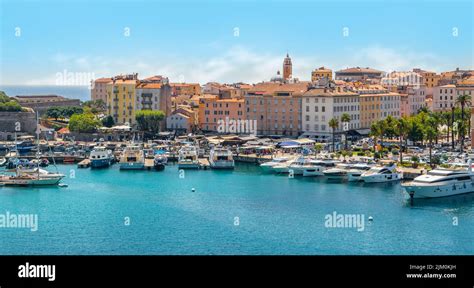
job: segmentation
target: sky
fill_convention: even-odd
[[[173,82],[198,82],[202,84],[211,81],[226,83],[242,82],[254,83],[269,79],[282,69],[283,58],[289,53],[293,63],[293,76],[308,81],[313,69],[323,66],[336,70],[356,66],[373,68],[385,71],[405,71],[417,68],[440,72],[456,69],[474,69],[473,1],[451,1],[447,0],[429,1],[416,0],[412,1],[301,1],[264,0],[260,1],[243,0],[231,1],[204,0],[194,1],[137,1],[111,0],[107,1],[17,0],[0,0],[0,59],[0,85],[55,85],[62,81],[72,84],[87,85],[81,78],[96,78],[136,72],[142,78],[154,75],[165,75]]]

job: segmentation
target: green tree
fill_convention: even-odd
[[[115,123],[115,122],[112,116],[110,115],[109,115],[105,117],[101,120],[103,126],[111,128],[109,127],[111,127],[116,124]]]
[[[155,133],[155,134],[159,132],[160,131],[161,121],[163,120],[165,115],[163,111],[143,110],[141,110],[136,112],[135,118],[139,127],[139,130],[147,132]]]
[[[5,92],[1,91],[0,92],[0,111],[16,112],[21,111],[22,111],[22,108],[20,104],[15,100],[6,95]]]
[[[333,153],[335,150],[335,131],[338,127],[339,126],[339,122],[337,118],[332,118],[328,123],[329,127],[332,128],[332,147]]]
[[[59,117],[63,116],[62,115],[62,111],[58,108],[60,107],[49,107],[46,112],[46,116],[49,118],[53,118],[57,121]]]
[[[101,126],[101,122],[91,113],[84,113],[82,114],[73,114],[70,119],[68,127],[71,132],[90,133],[96,132],[97,128]]]
[[[343,123],[347,123],[348,127],[350,122],[351,122],[351,118],[349,114],[347,113],[343,113],[341,116],[341,122]],[[345,131],[345,148],[347,151],[348,147],[348,142],[347,135],[347,131]]]

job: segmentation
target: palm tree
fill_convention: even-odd
[[[456,100],[456,104],[459,104],[461,107],[461,125],[460,129],[461,135],[461,152],[463,152],[464,146],[464,124],[465,126],[464,119],[464,107],[467,105],[471,106],[471,96],[466,94],[462,94],[464,95],[459,95]]]
[[[337,118],[333,118],[329,121],[328,125],[332,128],[332,139],[333,153],[335,150],[335,131],[338,127],[339,126],[339,122]]]
[[[407,140],[407,135],[409,131],[409,123],[410,119],[405,116],[401,118],[396,120],[395,127],[397,129],[395,129],[399,137],[400,143],[400,148],[399,152],[400,156],[400,164],[403,164],[403,158],[402,154],[403,150],[403,139]]]
[[[424,136],[429,143],[429,154],[430,164],[431,168],[433,168],[432,157],[432,150],[433,142],[438,136],[438,131],[436,127],[436,120],[431,117],[427,119],[427,124],[429,124],[425,126],[424,132]]]
[[[351,120],[351,118],[349,114],[347,113],[343,113],[341,116],[341,122],[344,123],[348,123],[348,126]],[[348,148],[348,142],[347,135],[347,131],[345,131],[345,150],[349,149]]]
[[[447,126],[446,140],[448,144],[450,139],[450,135],[451,117],[451,113],[449,112],[442,112],[442,124]]]

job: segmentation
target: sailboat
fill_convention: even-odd
[[[40,161],[39,156],[39,149],[36,153],[36,159],[37,167],[32,169],[28,168],[22,168],[17,166],[14,170],[15,174],[11,175],[4,174],[0,175],[0,184],[7,186],[39,186],[54,185],[58,185],[61,179],[65,177],[63,174],[50,172],[39,167]],[[38,112],[37,115],[37,128],[36,132],[37,136],[37,144],[39,148],[39,134],[40,133],[38,117]]]

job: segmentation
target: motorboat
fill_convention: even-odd
[[[200,164],[198,158],[198,151],[196,147],[192,145],[186,145],[179,150],[178,155],[179,153],[178,160],[178,169],[198,169],[200,168]]]
[[[361,174],[360,179],[366,183],[381,183],[385,182],[398,181],[403,179],[403,174],[397,171],[395,163],[394,163],[383,166],[375,166],[366,171]]]
[[[417,198],[433,198],[450,196],[474,192],[474,174],[472,171],[472,166],[469,165],[468,169],[447,169],[439,168],[426,172],[428,173],[417,177],[412,181],[402,184],[403,189],[410,197]]]
[[[278,157],[274,158],[270,161],[260,164],[260,168],[265,172],[273,172],[273,167],[280,164],[287,163],[289,160],[290,162],[292,158],[288,157]]]
[[[347,171],[347,178],[348,182],[354,182],[361,181],[361,175],[373,167],[373,165],[366,163],[355,163],[354,165],[353,163]]]
[[[106,149],[106,147],[102,146],[97,146],[92,150],[89,157],[91,165],[91,168],[99,168],[108,167],[113,163],[114,157],[111,150]]]
[[[350,164],[342,163],[336,165],[336,167],[327,169],[323,171],[324,176],[329,180],[338,181],[343,181],[347,179],[347,174],[350,167]]]
[[[214,147],[210,152],[209,158],[210,166],[211,168],[216,169],[234,169],[235,164],[233,158],[232,152],[228,149],[223,148],[219,147]]]
[[[120,170],[139,170],[144,169],[145,160],[143,151],[139,145],[135,144],[131,144],[127,145],[121,154],[119,163],[120,165]]]
[[[306,163],[307,163],[312,160],[312,159],[307,156],[301,156],[292,161],[292,162],[288,167],[288,172],[290,172],[294,175],[303,175],[304,170],[306,167]]]
[[[167,159],[166,155],[162,154],[156,154],[154,157],[154,168],[157,170],[163,170],[165,167],[167,163]]]
[[[339,161],[337,161],[330,159],[314,159],[316,160],[311,160],[306,163],[303,172],[303,176],[306,177],[322,176],[324,175],[324,171],[328,169],[334,168]]]

